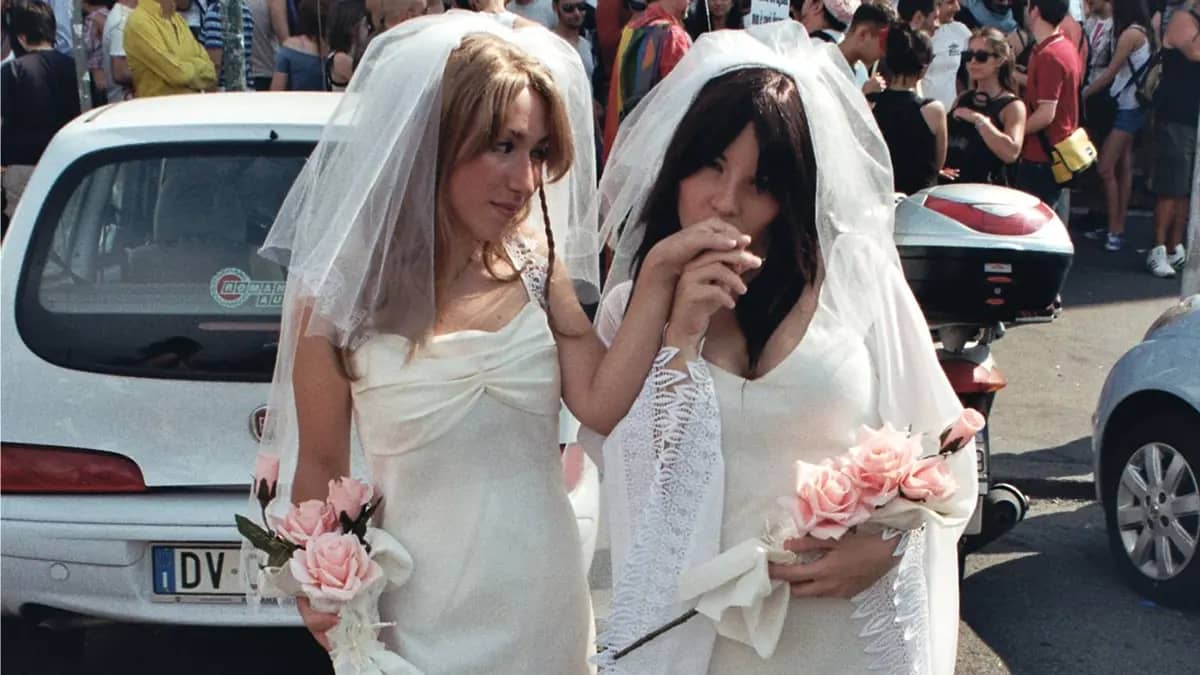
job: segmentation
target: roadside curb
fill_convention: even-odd
[[[1090,476],[1071,479],[1021,478],[1012,478],[1002,481],[1012,484],[1030,498],[1040,498],[1079,499],[1094,502],[1095,496],[1095,488]]]

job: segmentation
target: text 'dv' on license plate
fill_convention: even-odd
[[[153,588],[155,600],[216,600],[239,601],[244,593],[239,571],[240,559],[239,548],[235,545],[202,545],[152,544],[151,549],[153,564]]]

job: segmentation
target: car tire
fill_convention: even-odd
[[[1110,548],[1120,575],[1140,594],[1165,607],[1187,608],[1200,606],[1200,417],[1190,412],[1172,411],[1154,413],[1139,420],[1103,447],[1103,472],[1101,491]],[[1189,555],[1186,537],[1192,541]],[[1163,564],[1169,558],[1172,565]]]

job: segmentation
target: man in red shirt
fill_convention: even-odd
[[[646,94],[672,70],[691,46],[691,39],[681,22],[689,6],[689,0],[653,0],[642,15],[631,20],[623,29],[614,62],[609,92],[609,103],[605,111],[604,148],[605,156],[611,149],[620,123]]]
[[[1036,196],[1055,209],[1066,223],[1066,192],[1054,180],[1046,145],[1052,146],[1067,138],[1079,125],[1079,93],[1082,70],[1079,54],[1075,46],[1058,28],[1068,13],[1068,0],[1031,0],[1026,12],[1026,23],[1030,28],[1037,43],[1030,58],[1025,95],[1026,108],[1030,111],[1026,126],[1026,134],[1017,175],[1018,188]]]

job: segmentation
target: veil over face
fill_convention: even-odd
[[[586,218],[595,193],[595,157],[590,84],[576,50],[549,31],[537,27],[513,30],[486,16],[463,10],[409,20],[373,38],[318,144],[286,198],[259,254],[288,268],[288,279],[276,363],[260,453],[281,457],[279,492],[272,508],[287,509],[299,449],[293,378],[296,347],[302,336],[321,336],[339,350],[352,350],[377,333],[393,333],[418,343],[431,329],[435,313],[435,248],[438,213],[438,175],[444,78],[449,57],[469,35],[486,35],[513,45],[545,67],[566,107],[574,163],[561,177],[544,185],[546,214],[553,230],[556,257],[563,262],[578,288],[599,288],[597,227]],[[524,208],[515,232],[542,232],[542,207]],[[253,559],[243,564],[249,587],[254,588],[259,564]],[[244,545],[244,556],[257,555]]]

